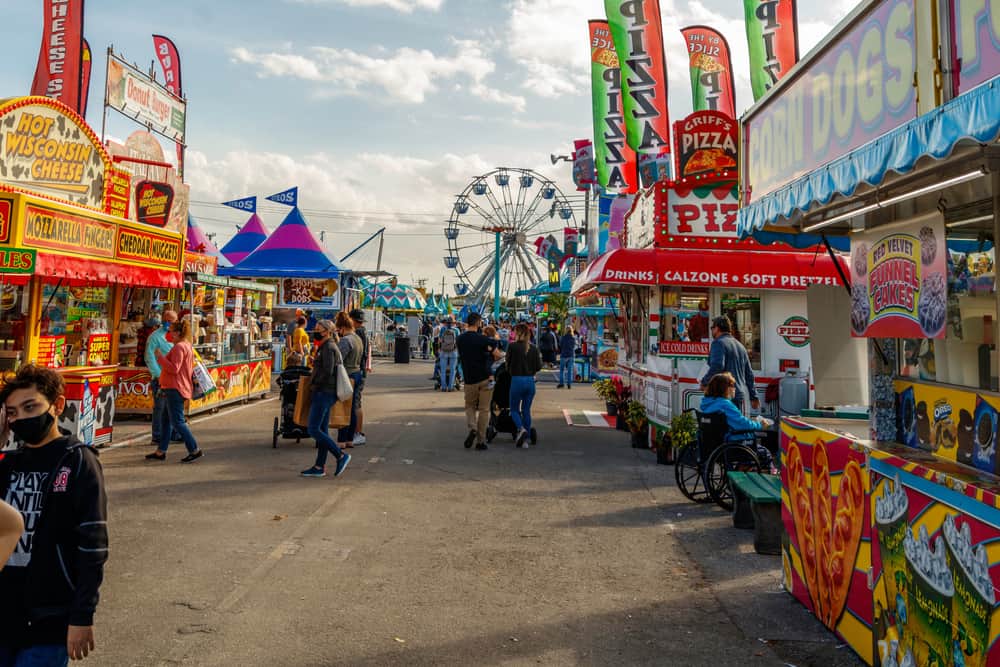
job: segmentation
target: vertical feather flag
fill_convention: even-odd
[[[798,37],[796,7],[796,0],[744,0],[745,22],[750,58],[751,88],[756,102],[790,70],[798,60]]]
[[[92,67],[92,53],[86,38],[83,41],[83,49],[81,63],[81,92],[80,115],[85,117],[88,103],[90,82]]]
[[[164,74],[165,87],[178,97],[183,97],[179,52],[174,42],[165,36],[154,34],[152,36],[155,52]],[[178,171],[183,174],[184,145],[177,141],[176,150],[178,165]]]
[[[84,0],[43,0],[43,29],[39,56],[30,94],[45,96],[58,100],[79,113],[81,109],[81,85],[83,58],[83,44]]]
[[[628,144],[638,153],[669,156],[671,129],[669,119],[667,93],[667,75],[659,0],[605,0],[605,9],[620,64],[621,74],[624,117]]]
[[[718,111],[736,119],[735,92],[730,48],[728,42],[718,31],[706,26],[692,26],[681,29],[688,49],[690,61],[690,74],[693,104],[693,111]]]
[[[594,157],[598,183],[602,189],[631,193],[637,191],[638,178],[635,152],[627,145],[622,110],[621,75],[618,58],[607,22],[602,20],[590,20],[589,24],[591,53],[594,142]]]

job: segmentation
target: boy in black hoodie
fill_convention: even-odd
[[[12,665],[22,661],[35,665],[66,665],[69,659],[81,659],[95,648],[93,621],[108,552],[107,514],[103,475],[96,451],[60,431],[56,421],[65,408],[65,385],[60,374],[48,369],[28,364],[0,389],[0,403],[5,411],[8,428],[24,446],[0,459],[0,497],[20,512],[26,529],[0,575],[0,665]]]

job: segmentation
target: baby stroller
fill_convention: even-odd
[[[517,436],[517,429],[511,414],[509,401],[511,382],[511,377],[505,364],[501,363],[494,372],[495,383],[491,400],[491,412],[485,438],[488,443],[492,442],[499,433],[510,433],[514,440]],[[537,432],[533,426],[530,431],[530,442],[534,445],[537,441]]]
[[[294,415],[298,392],[299,378],[311,375],[311,368],[304,366],[293,366],[287,368],[279,375],[278,380],[280,400],[280,416],[274,418],[272,447],[277,449],[279,436],[284,439],[295,439],[298,443],[303,438],[309,438],[308,429],[294,422]]]

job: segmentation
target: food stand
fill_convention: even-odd
[[[740,121],[747,149],[741,171],[740,234],[799,233],[850,236],[850,293],[842,295],[829,338],[867,343],[872,420],[853,424],[805,418],[782,420],[782,512],[787,531],[782,557],[786,588],[868,663],[886,665],[1000,665],[1000,608],[997,604],[1000,560],[1000,481],[996,452],[1000,410],[995,240],[1000,238],[1000,177],[997,142],[1000,127],[1000,23],[965,3],[952,3],[938,16],[929,5],[898,0],[874,0],[861,5]],[[875,76],[884,86],[847,91],[841,83]],[[845,62],[860,68],[849,77],[835,77]],[[836,122],[828,123],[833,98],[840,100]],[[817,395],[824,392],[824,377],[816,377]],[[816,80],[832,84],[819,96]],[[872,52],[874,38],[885,47]],[[953,55],[939,64],[939,53]]]
[[[708,368],[711,318],[724,313],[733,321],[734,334],[747,349],[762,399],[767,386],[791,372],[799,373],[801,384],[809,383],[810,335],[804,291],[811,284],[838,284],[840,272],[827,252],[780,250],[753,240],[739,240],[736,234],[737,186],[735,174],[724,170],[687,175],[676,181],[661,181],[639,193],[626,219],[625,246],[602,254],[574,281],[573,292],[579,298],[590,293],[619,295],[619,344],[615,352],[599,353],[599,370],[609,366],[600,355],[615,356],[618,372],[630,377],[632,393],[645,403],[654,441],[676,413],[699,405],[701,395],[700,380]],[[735,135],[735,122],[730,120],[728,131]]]
[[[185,272],[183,292],[178,291],[176,302],[168,304],[190,320],[194,348],[205,364],[216,385],[216,390],[199,399],[187,401],[187,414],[194,414],[268,395],[271,386],[272,354],[272,335],[270,318],[258,317],[273,307],[274,285],[217,276],[211,273]],[[148,369],[141,365],[119,367],[117,376],[119,412],[123,414],[152,414],[153,402],[150,387],[151,379]],[[196,268],[189,253],[188,268]]]
[[[132,286],[180,287],[183,240],[179,232],[105,213],[123,210],[119,185],[127,194],[129,177],[114,169],[111,158],[86,122],[64,105],[45,97],[24,97],[0,101],[0,156],[0,287],[0,369],[13,372],[23,363],[33,362],[59,370],[67,382],[67,405],[59,424],[90,444],[110,442],[114,417],[119,325],[125,296]]]

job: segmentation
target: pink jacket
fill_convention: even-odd
[[[193,391],[192,380],[194,357],[192,345],[187,341],[176,343],[168,354],[159,358],[162,371],[159,381],[161,388],[171,388],[177,390],[186,399],[190,399]]]

